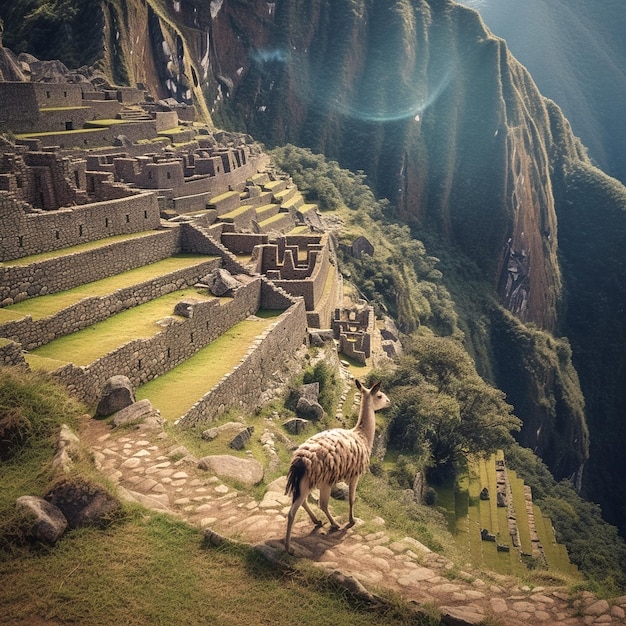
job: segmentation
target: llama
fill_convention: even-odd
[[[380,391],[380,381],[367,390],[357,378],[356,385],[361,393],[361,400],[358,421],[353,429],[336,428],[317,433],[298,447],[293,456],[287,478],[286,494],[293,493],[293,501],[289,512],[285,542],[285,548],[288,553],[292,553],[290,546],[290,536],[295,515],[299,507],[303,507],[317,528],[324,523],[317,518],[307,503],[307,497],[312,489],[319,487],[319,506],[328,518],[333,530],[340,528],[329,511],[328,504],[332,486],[339,481],[347,481],[349,486],[349,519],[348,528],[355,524],[353,508],[358,480],[368,467],[375,434],[375,411],[389,406],[390,402],[387,396]]]

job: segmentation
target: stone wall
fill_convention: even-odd
[[[34,94],[39,108],[75,107],[83,105],[82,98],[82,89],[79,84],[65,83],[46,83],[40,82],[38,83],[33,83],[34,87]]]
[[[21,345],[13,341],[6,339],[0,339],[0,365],[5,366],[26,366],[26,362],[23,354]]]
[[[267,244],[268,242],[268,234],[244,233],[230,233],[224,232],[221,237],[221,241],[229,250],[235,254],[252,254],[255,246]]]
[[[34,320],[29,316],[0,325],[0,336],[20,343],[25,350],[33,350],[57,338],[83,329],[122,311],[147,302],[163,295],[192,286],[202,277],[221,266],[220,258],[213,258],[195,266],[175,271],[127,288],[117,290],[109,295],[86,298],[54,315],[42,319]]]
[[[315,309],[323,294],[324,288],[329,270],[330,264],[328,247],[325,246],[316,256],[315,268],[310,277],[299,280],[274,280],[275,284],[294,296],[300,296],[304,298],[307,310],[311,311]]]
[[[39,112],[39,117],[36,128],[36,132],[56,132],[82,129],[87,121],[92,121],[95,117],[95,113],[90,107],[80,106],[81,107],[42,109]]]
[[[101,203],[93,203],[41,213],[26,213],[24,207],[15,201],[10,194],[0,193],[0,219],[2,223],[2,230],[0,240],[0,261],[6,262],[31,255],[60,249],[87,242],[95,241],[111,236],[157,229],[160,225],[160,216],[156,196],[151,191]]]
[[[39,108],[36,101],[34,84],[29,82],[0,82],[0,131],[20,129],[27,125],[26,130],[34,130],[39,116]]]
[[[216,255],[222,257],[223,267],[232,274],[248,274],[249,272],[229,250],[215,239],[210,236],[206,228],[193,223],[181,223],[182,233],[182,249],[188,252],[211,255]]]
[[[251,411],[258,406],[260,400],[267,389],[274,373],[284,365],[306,341],[306,315],[303,301],[299,300],[280,316],[276,323],[266,330],[261,340],[255,342],[243,359],[230,373],[225,376],[182,417],[179,423],[186,428],[210,422],[218,417],[232,406],[244,411]]]
[[[155,119],[142,121],[127,122],[119,124],[114,124],[109,127],[99,128],[91,128],[39,135],[33,135],[40,143],[42,147],[50,147],[57,146],[61,148],[70,150],[76,148],[83,149],[107,146],[111,146],[116,138],[121,135],[126,136],[132,143],[142,139],[153,139],[157,136]]]
[[[258,278],[238,289],[232,299],[224,304],[217,298],[194,304],[190,317],[181,320],[175,319],[158,334],[150,338],[133,340],[99,359],[88,366],[80,367],[70,364],[52,372],[53,376],[63,383],[75,397],[92,406],[98,399],[100,392],[107,379],[116,374],[127,375],[135,388],[163,374],[188,359],[227,330],[259,309],[262,279]],[[276,353],[281,356],[282,348]]]
[[[62,291],[167,258],[180,251],[180,231],[176,226],[129,240],[116,242],[91,250],[60,256],[26,265],[0,266],[0,305],[5,306],[33,297]]]

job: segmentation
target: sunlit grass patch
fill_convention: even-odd
[[[94,324],[85,329],[57,339],[33,351],[35,355],[74,363],[80,365],[87,365],[124,344],[139,338],[149,338],[164,330],[157,322],[167,316],[173,316],[174,307],[182,299],[189,297],[205,300],[212,298],[201,294],[197,289],[191,288],[171,293],[113,315],[105,320]]]
[[[138,626],[160,624],[211,624],[229,626],[272,623],[277,626],[290,624],[346,626],[357,623],[367,626],[407,623],[408,610],[398,605],[385,612],[373,611],[330,583],[326,577],[306,567],[299,570],[281,569],[270,565],[249,547],[226,545],[219,548],[205,547],[201,532],[163,515],[146,515],[135,509],[127,522],[102,531],[87,529],[70,533],[52,550],[26,555],[22,558],[0,563],[4,591],[0,600],[0,610],[5,620],[16,622],[35,618],[92,626],[103,626],[123,623]]]
[[[63,248],[59,250],[52,250],[0,263],[0,265],[12,266],[16,265],[21,266],[50,259],[86,251],[110,245],[110,244],[139,238],[156,231],[144,231],[136,233],[116,235]]]
[[[163,417],[169,420],[176,419],[185,413],[225,375],[233,369],[245,355],[253,340],[277,320],[282,311],[267,311],[256,315],[261,319],[242,321],[225,332],[217,339],[180,365],[161,376],[141,386],[137,391],[137,399],[148,398],[156,408],[160,410]],[[173,389],[184,389],[184,393],[172,393]]]
[[[34,320],[41,319],[59,312],[85,298],[97,296],[104,296],[133,285],[148,281],[169,273],[196,265],[211,259],[209,256],[184,254],[172,256],[163,260],[82,285],[65,291],[29,299],[8,307],[0,309],[0,323],[14,319],[18,319],[30,314]]]

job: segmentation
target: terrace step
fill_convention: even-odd
[[[259,227],[262,233],[278,232],[287,233],[294,227],[294,222],[290,213],[286,212],[279,212],[273,216],[260,222],[259,223]]]
[[[19,342],[26,350],[32,350],[56,338],[70,334],[105,319],[113,312],[119,312],[179,289],[191,287],[207,274],[221,266],[221,258],[202,255],[176,255],[155,263],[83,285],[67,291],[31,299],[0,310],[0,336]]]
[[[48,358],[60,362],[86,366],[109,353],[134,340],[149,338],[164,330],[164,326],[158,323],[168,317],[182,321],[183,318],[174,316],[174,308],[177,303],[186,298],[193,298],[199,301],[206,301],[214,298],[206,292],[202,293],[197,289],[178,290],[116,313],[101,321],[91,324],[85,328],[54,340],[25,355],[28,362],[30,355]]]
[[[136,394],[138,400],[148,398],[166,420],[173,421],[184,414],[231,371],[245,356],[257,340],[258,336],[274,323],[280,311],[275,311],[261,317],[256,316],[239,322],[183,363],[173,368],[158,378],[148,382],[138,388]],[[171,390],[179,387],[184,384],[185,394],[172,394]]]
[[[281,208],[279,204],[273,203],[269,204],[263,205],[256,209],[257,223],[262,221],[270,218],[279,213]]]
[[[296,191],[295,193],[291,194],[289,198],[285,199],[281,204],[282,211],[283,210],[298,209],[305,204],[304,198],[300,192]]]
[[[170,227],[166,229],[139,232],[100,239],[75,246],[47,252],[0,263],[0,302],[3,307],[38,296],[61,292],[91,282],[168,258],[177,252],[179,247],[178,231]]]
[[[551,569],[570,575],[579,576],[578,571],[570,562],[565,547],[556,542],[550,521],[542,515],[540,509],[529,500],[529,490],[515,472],[505,467],[503,456],[501,452],[487,459],[480,459],[469,462],[468,473],[457,478],[456,485],[438,489],[438,504],[446,509],[449,528],[455,536],[455,542],[467,559],[478,566],[483,566],[503,574],[525,574],[532,565],[533,547],[535,559],[545,560]],[[508,497],[512,506],[497,507],[497,491],[502,490],[503,470],[507,474],[506,481],[509,486]],[[510,515],[514,515],[521,551],[517,548],[509,529]],[[481,540],[481,529],[487,529],[493,540]],[[489,500],[480,499],[480,492],[486,486],[489,492]],[[529,506],[533,511],[533,515],[529,515]]]

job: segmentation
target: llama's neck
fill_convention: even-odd
[[[375,432],[375,413],[372,404],[372,399],[368,394],[363,394],[360,405],[360,408],[358,420],[353,430],[362,434],[368,442],[370,451],[373,445]]]

